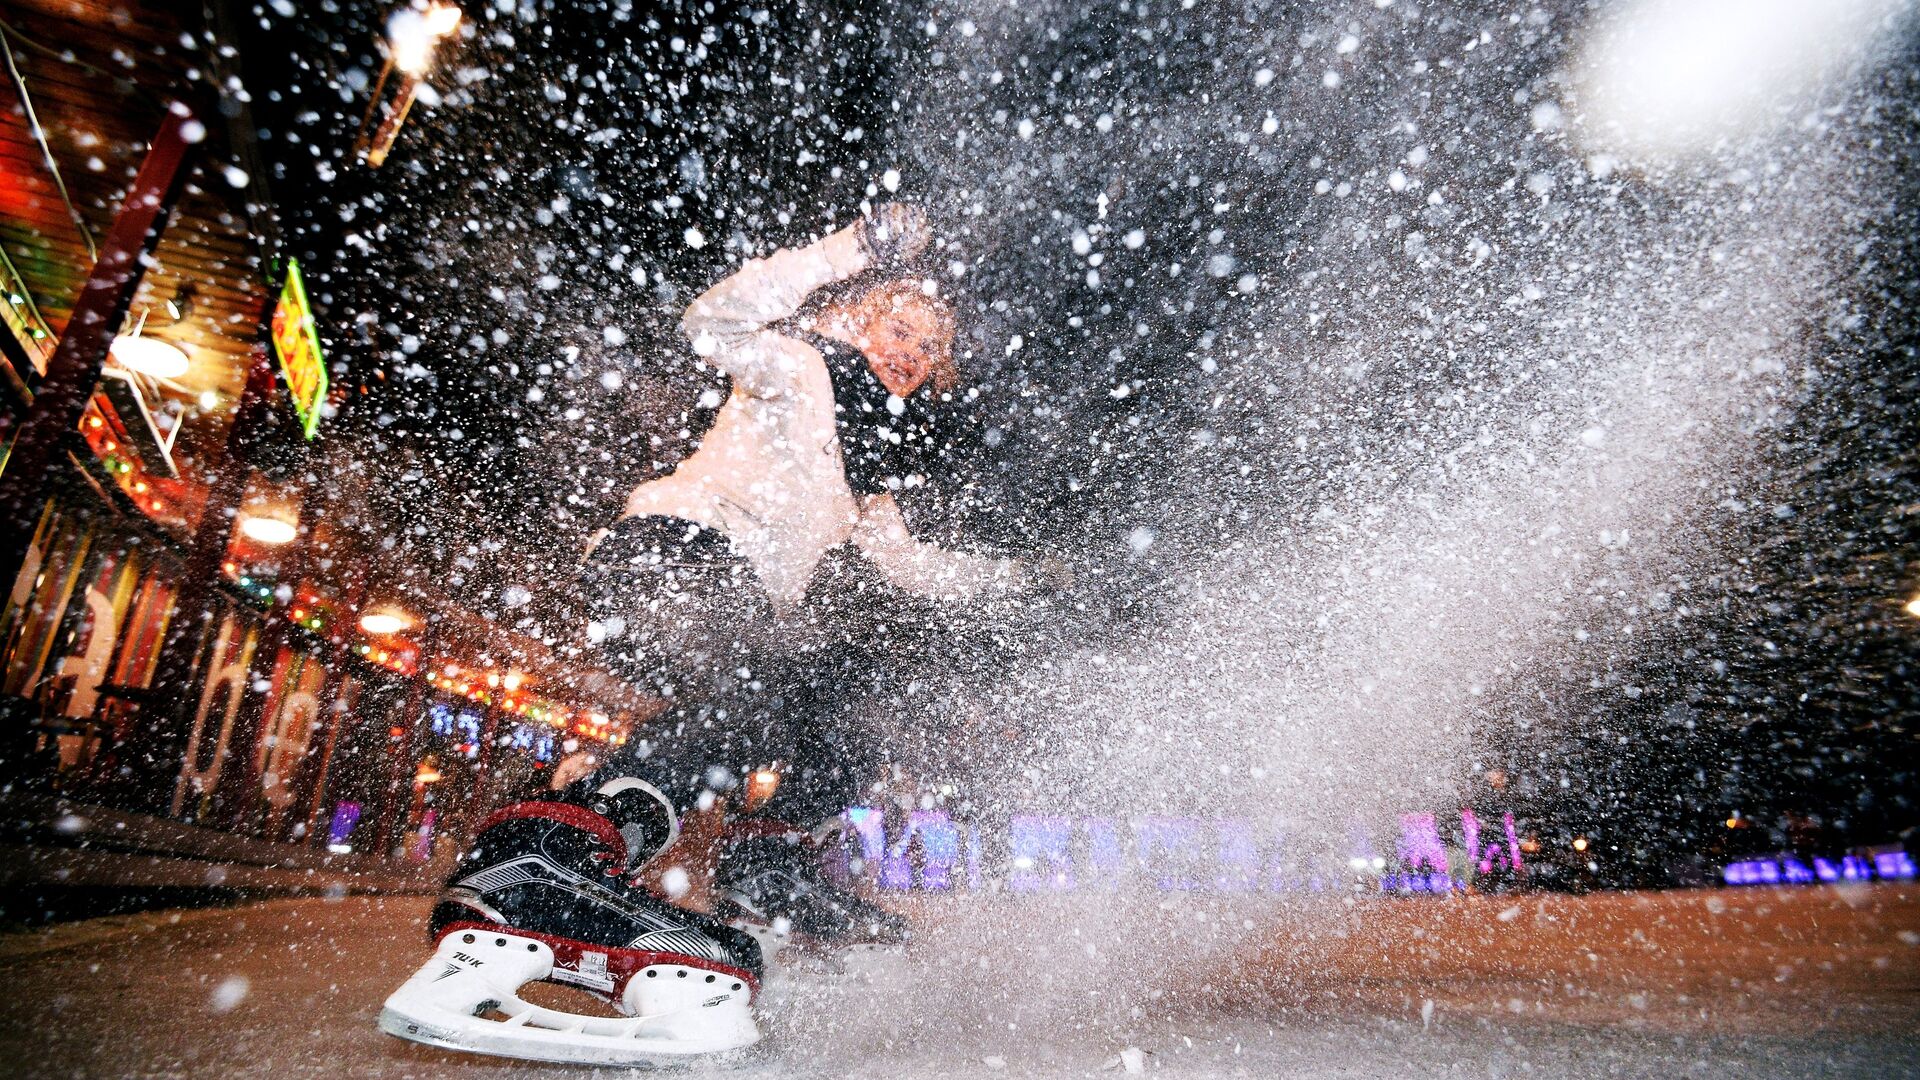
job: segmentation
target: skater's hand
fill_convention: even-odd
[[[910,261],[926,249],[932,237],[925,211],[908,203],[885,203],[875,208],[873,216],[860,222],[860,241],[870,263],[875,266],[891,266]]]

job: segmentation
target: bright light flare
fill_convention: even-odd
[[[1710,153],[1730,141],[1757,135],[1804,112],[1824,83],[1840,75],[1878,41],[1898,39],[1891,23],[1903,6],[1900,0],[1629,0],[1597,21],[1577,66],[1576,95],[1582,116],[1583,138],[1593,151],[1639,161],[1654,161]]]
[[[452,34],[458,29],[462,21],[462,12],[456,5],[445,3],[434,3],[428,7],[425,17],[428,31],[437,38],[443,38]]]
[[[423,76],[431,66],[434,50],[438,42],[456,31],[463,19],[460,9],[452,5],[435,3],[423,10],[408,7],[395,12],[387,22],[387,34],[394,66],[412,76]]]
[[[298,532],[293,522],[277,517],[262,515],[248,515],[239,520],[239,531],[246,537],[257,542],[273,546],[283,545],[294,540]]]
[[[434,46],[438,39],[432,32],[427,16],[418,11],[408,8],[395,12],[387,23],[387,36],[394,66],[409,75],[422,76],[430,68]]]
[[[140,336],[118,336],[111,344],[110,355],[114,361],[127,370],[164,379],[178,378],[189,370],[191,360],[179,346],[156,338]]]
[[[376,611],[362,615],[359,621],[360,628],[367,633],[379,636],[397,634],[413,626],[412,620],[401,613],[390,611]]]

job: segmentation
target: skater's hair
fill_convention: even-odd
[[[918,339],[917,351],[926,363],[929,381],[936,391],[946,392],[958,387],[961,373],[953,351],[956,323],[952,307],[929,287],[931,283],[917,276],[883,281],[871,285],[852,295],[834,300],[830,305],[860,323],[888,320],[908,337]]]

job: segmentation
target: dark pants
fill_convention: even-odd
[[[608,770],[641,777],[658,786],[684,812],[704,790],[726,791],[739,781],[739,771],[778,761],[787,766],[786,781],[766,812],[808,823],[840,811],[865,772],[868,747],[836,713],[834,698],[847,669],[861,669],[843,649],[802,649],[774,619],[770,601],[752,568],[724,534],[679,517],[649,516],[622,520],[593,552],[582,578],[592,621],[588,632],[600,660],[611,672],[670,701],[668,711],[639,727]]]
[[[709,698],[764,653],[770,604],[751,566],[724,534],[679,517],[648,516],[622,519],[592,553],[582,582],[590,605],[589,637],[596,645],[603,663],[626,680],[672,698],[688,690],[694,697]]]

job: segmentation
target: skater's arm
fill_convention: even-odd
[[[860,498],[860,518],[851,539],[893,585],[923,595],[945,599],[962,599],[1011,593],[1025,587],[1027,577],[1019,560],[989,557],[948,550],[913,538],[892,495],[884,493]]]
[[[736,387],[756,396],[775,396],[790,384],[806,352],[797,342],[764,328],[796,313],[810,294],[823,286],[859,274],[869,266],[869,254],[861,239],[862,224],[858,222],[806,247],[780,250],[765,259],[749,259],[741,268],[696,299],[685,312],[681,325],[697,352],[733,379]]]

